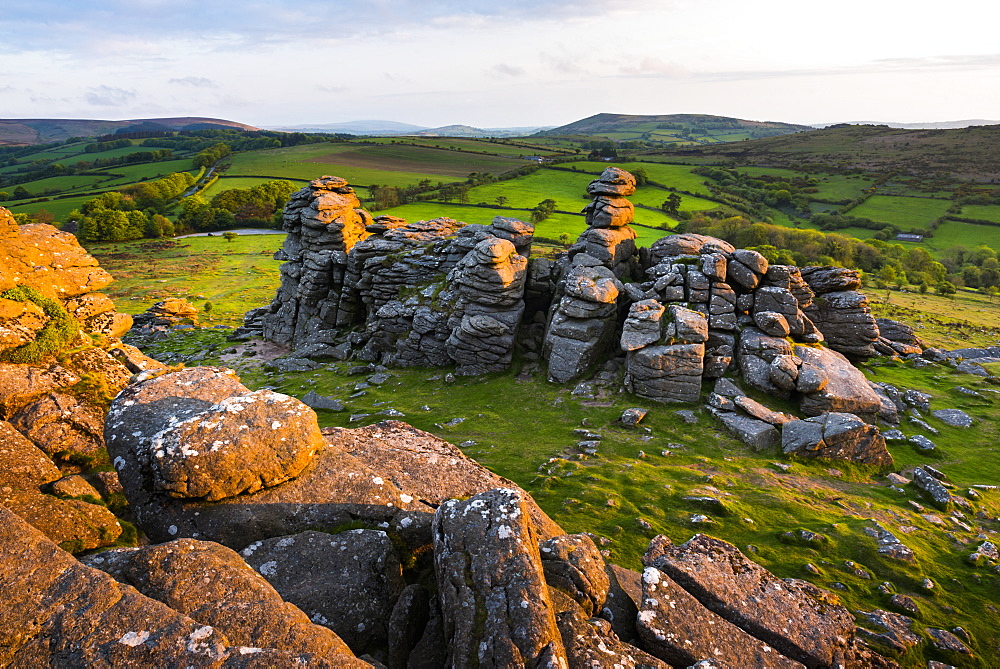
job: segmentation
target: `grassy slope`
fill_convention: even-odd
[[[119,309],[128,313],[139,313],[157,301],[170,297],[185,297],[201,308],[206,300],[212,302],[211,323],[235,326],[242,323],[242,316],[249,308],[269,303],[279,282],[278,268],[280,263],[271,257],[280,247],[285,235],[242,235],[229,243],[220,236],[187,238],[175,241],[140,241],[117,244],[95,244],[87,248],[115,278],[115,282],[105,291],[116,303]]]
[[[850,215],[893,224],[903,229],[926,228],[937,219],[945,214],[951,203],[950,201],[927,198],[875,195],[860,205],[846,212]]]
[[[949,629],[959,624],[972,632],[979,655],[989,657],[992,633],[1000,624],[1000,616],[991,609],[999,577],[963,563],[978,540],[952,523],[947,533],[917,513],[909,503],[916,491],[896,492],[883,483],[879,473],[846,463],[791,461],[791,471],[783,472],[771,463],[788,460],[776,452],[754,453],[726,435],[708,414],[696,408],[698,424],[688,426],[674,411],[682,406],[664,406],[618,391],[609,391],[596,402],[573,397],[570,386],[549,385],[540,374],[505,373],[444,383],[440,370],[394,370],[391,381],[349,401],[346,412],[319,411],[321,425],[358,426],[384,419],[380,412],[392,408],[406,414],[400,419],[464,447],[465,453],[529,490],[547,512],[570,532],[590,531],[610,539],[611,560],[635,569],[650,537],[661,532],[679,543],[701,530],[732,542],[781,577],[805,578],[836,593],[853,610],[889,606],[876,586],[885,581],[917,600],[921,609],[920,624]],[[890,446],[900,468],[928,462],[945,470],[961,490],[972,484],[1000,482],[996,414],[999,397],[973,401],[952,390],[958,384],[990,390],[980,379],[935,368],[919,370],[903,365],[882,365],[866,370],[871,378],[931,391],[935,407],[960,407],[980,420],[969,432],[928,420],[943,433],[933,438],[940,448],[932,457],[904,444]],[[321,372],[275,375],[262,368],[245,368],[244,381],[254,387],[266,384],[298,397],[311,389],[346,400],[362,377],[346,375],[347,363],[333,363]],[[877,555],[873,541],[861,532],[873,517],[898,534],[917,554],[916,565],[901,564]],[[228,346],[217,332],[201,331],[159,347],[189,353]],[[714,521],[708,525],[692,525],[691,517],[706,510],[682,497],[701,494],[723,499],[728,512],[707,511]],[[605,436],[595,457],[579,455],[572,429],[585,427]],[[615,422],[622,410],[635,405],[651,410],[639,431],[626,430]],[[783,531],[811,530],[828,538],[816,547],[782,538]],[[1000,495],[990,491],[980,505],[991,517],[1000,512]],[[924,666],[927,657],[948,658],[916,650],[905,659],[906,666]],[[923,577],[931,577],[938,586],[930,595],[919,586]],[[862,578],[844,563],[853,560],[871,575]],[[821,570],[815,577],[804,569],[810,562]],[[455,417],[466,419],[452,428],[444,425]],[[652,525],[651,531],[640,528],[640,518]],[[371,414],[357,422],[349,419],[355,414]]]

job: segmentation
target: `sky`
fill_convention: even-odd
[[[623,0],[444,0],[239,0],[4,0],[0,26],[0,118],[76,118],[119,119],[182,116],[223,118],[261,127],[384,119],[431,127],[460,123],[480,127],[557,126],[601,112],[637,114],[699,113],[808,124],[847,121],[921,122],[1000,118],[1000,4],[994,0]]]

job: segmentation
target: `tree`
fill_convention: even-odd
[[[0,202],[8,200],[11,196],[9,195],[11,194],[6,191],[0,191]]]
[[[502,207],[506,205],[509,200],[506,196],[502,195],[496,197],[496,203],[500,206]]]
[[[954,296],[957,291],[954,285],[947,281],[939,281],[937,284],[935,289],[938,294],[942,296]]]
[[[239,236],[237,232],[229,230],[230,231],[224,231],[222,235],[227,242],[231,242]]]
[[[564,232],[559,235],[559,242],[565,246],[569,246],[571,239],[569,233]]]
[[[26,199],[32,197],[32,194],[23,186],[19,185],[14,189],[13,194],[13,199],[17,200],[22,199]]]
[[[210,301],[206,301],[203,306],[203,310],[207,317],[211,320],[211,314],[213,310],[213,305]]]
[[[631,174],[635,177],[637,186],[641,186],[647,184],[649,180],[648,174],[645,168],[641,167],[638,167],[631,170]]]
[[[682,199],[680,195],[676,193],[671,193],[661,205],[661,209],[666,212],[674,215],[678,214],[679,209]]]
[[[531,219],[533,223],[538,223],[545,220],[554,212],[556,205],[555,201],[551,199],[545,199],[538,204],[531,212]]]

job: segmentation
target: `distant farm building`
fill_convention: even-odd
[[[924,236],[919,234],[904,233],[900,233],[896,235],[895,240],[897,241],[914,242],[919,243],[923,241]]]

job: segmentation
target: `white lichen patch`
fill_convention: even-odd
[[[276,575],[277,571],[278,562],[273,560],[264,563],[260,566],[258,570],[260,574],[266,577],[272,577]]]
[[[136,647],[144,643],[150,636],[150,631],[142,630],[137,632],[130,631],[123,635],[118,641],[118,643],[131,647]]]

